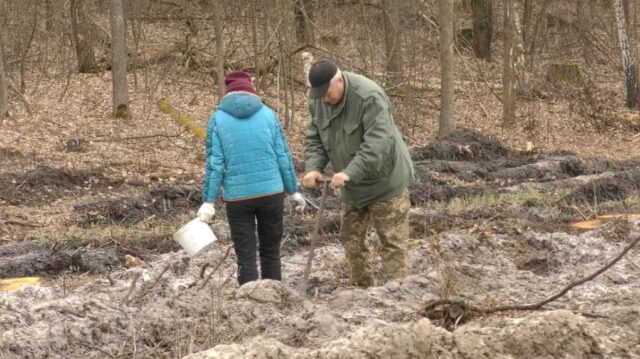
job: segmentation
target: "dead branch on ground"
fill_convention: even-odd
[[[200,287],[201,289],[204,288],[211,278],[217,271],[222,265],[228,257],[233,246],[234,245],[229,245],[226,250],[224,254],[220,260],[217,264],[209,274]],[[201,272],[201,277],[203,277],[204,273],[204,269],[206,269],[206,267],[205,266]]]
[[[157,284],[166,272],[170,269],[171,265],[169,264],[164,268],[156,278],[147,288],[142,288],[141,286],[141,291],[139,295],[133,300],[131,301],[135,303],[141,301]]]
[[[443,299],[428,301],[422,309],[422,313],[427,313],[439,306],[445,305],[458,306],[466,312],[474,312],[482,314],[489,314],[502,311],[517,310],[523,311],[528,310],[539,310],[545,305],[565,295],[570,290],[595,278],[607,270],[615,264],[629,252],[640,240],[640,236],[638,236],[615,257],[603,266],[591,274],[569,284],[556,293],[539,302],[521,305],[506,305],[486,308],[470,304],[463,300],[449,299]]]
[[[8,219],[4,220],[0,219],[0,224],[15,225],[22,226],[26,227],[37,228],[43,227],[43,225],[38,223],[32,223],[24,221],[13,219]]]

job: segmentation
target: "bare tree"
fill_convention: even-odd
[[[514,46],[514,33],[512,17],[513,17],[515,10],[515,0],[505,0],[503,8],[504,34],[503,75],[503,123],[506,125],[512,125],[515,121],[515,96],[516,84],[513,78],[515,63],[513,54]]]
[[[294,24],[295,28],[296,38],[299,43],[308,44],[312,44],[314,41],[314,33],[312,25],[313,17],[312,8],[309,0],[295,0],[294,7]]]
[[[523,0],[523,6],[522,27],[522,31],[523,41],[525,44],[529,44],[529,42],[534,35],[531,33],[535,31],[532,29],[533,7],[533,0]]]
[[[54,9],[52,0],[46,0],[45,3],[45,29],[48,33],[49,32],[53,30]]]
[[[509,19],[513,33],[512,38],[512,52],[514,68],[514,72],[516,77],[517,83],[516,91],[517,95],[526,97],[530,95],[530,78],[525,55],[524,41],[522,27],[519,16],[518,5],[515,1],[513,4],[513,10]]]
[[[4,48],[3,39],[3,33],[0,29],[0,118],[5,117],[8,113],[9,109],[8,96],[8,79],[5,70]]]
[[[403,64],[401,32],[399,21],[400,8],[398,1],[388,0],[383,0],[385,35],[386,56],[387,64],[386,68],[389,81],[392,85],[397,85],[402,82]]]
[[[251,31],[252,35],[253,57],[254,65],[256,70],[255,76],[256,76],[255,80],[256,90],[259,95],[262,89],[262,85],[261,76],[260,72],[257,70],[261,68],[261,59],[260,50],[258,42],[259,41],[258,32],[257,15],[258,13],[256,9],[257,5],[255,2],[251,6]]]
[[[625,76],[625,82],[626,104],[627,108],[635,108],[639,105],[637,76],[636,67],[629,45],[627,34],[627,27],[624,8],[622,0],[614,0],[612,3],[615,17],[618,40],[621,52],[623,69]]]
[[[73,37],[76,50],[78,65],[78,71],[81,73],[92,73],[97,71],[97,65],[93,45],[93,38],[88,25],[88,20],[85,11],[85,1],[79,0],[70,0],[70,6],[71,18]]]
[[[124,13],[123,0],[111,0],[111,6],[110,17],[112,40],[112,66],[113,100],[113,108],[114,116],[118,118],[130,118],[127,78],[127,47],[126,38],[127,34]]]
[[[453,52],[454,30],[454,3],[450,0],[439,0],[440,45],[441,81],[441,107],[438,132],[438,137],[442,138],[447,136],[453,132],[455,128],[454,109],[455,104],[454,91],[455,87],[454,78],[454,56]]]
[[[222,11],[222,7],[217,0],[212,0],[214,21],[214,26],[216,45],[216,57],[217,63],[216,67],[218,87],[218,93],[220,98],[224,97],[225,92],[224,83],[224,54],[224,45],[223,26],[221,13]]]
[[[527,0],[523,13],[524,21],[521,30],[522,36],[520,36],[523,42],[526,64],[526,68],[534,68],[535,56],[539,41],[543,36],[544,25],[548,6],[551,0],[543,0],[538,11],[534,13],[533,0]],[[517,17],[517,1],[514,5],[514,12]]]
[[[486,59],[491,59],[491,45],[493,33],[493,19],[492,0],[472,0],[471,2],[473,22],[473,46],[475,57]]]
[[[587,34],[590,30],[590,22],[591,11],[590,0],[576,0],[576,11],[578,30],[578,36],[581,42],[582,48],[583,58],[587,64],[593,64],[593,50],[590,42],[588,39]]]

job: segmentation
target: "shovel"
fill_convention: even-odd
[[[326,198],[328,191],[328,187],[331,180],[325,179],[318,179],[317,182],[322,184],[322,190],[320,202],[315,224],[313,232],[311,239],[311,246],[308,255],[302,282],[299,284],[298,289],[306,295],[308,284],[308,280],[311,268],[314,255],[315,248],[317,244],[318,237],[323,214],[325,207]]]

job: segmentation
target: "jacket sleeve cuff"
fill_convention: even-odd
[[[312,171],[317,171],[321,173],[325,172],[324,171],[323,167],[320,166],[316,164],[307,164],[305,167],[305,173],[308,173]]]
[[[350,165],[343,171],[349,178],[349,182],[352,182],[356,184],[360,183],[364,178],[364,174],[363,171],[358,170],[355,166]]]

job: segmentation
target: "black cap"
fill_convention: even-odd
[[[309,82],[311,86],[309,93],[309,97],[313,99],[323,98],[329,87],[331,79],[334,77],[338,70],[337,65],[328,60],[321,60],[313,64],[309,72]]]

